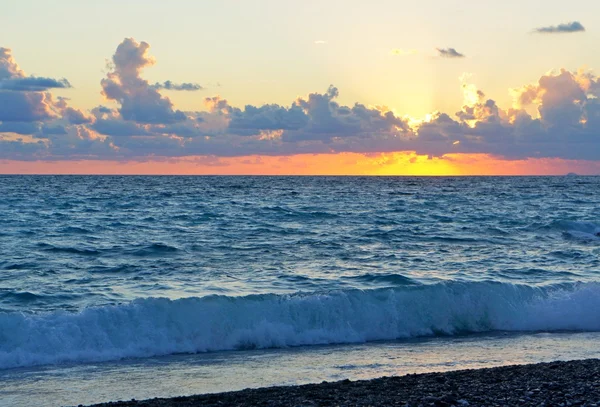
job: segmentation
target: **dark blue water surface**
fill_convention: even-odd
[[[600,177],[238,177],[0,176],[0,328],[0,367],[72,360],[54,348],[65,339],[58,335],[56,346],[37,350],[34,338],[29,351],[19,348],[24,338],[53,327],[62,335],[78,318],[80,339],[81,354],[94,354],[87,359],[231,348],[354,341],[488,329],[568,329],[565,320],[579,314],[539,316],[531,320],[554,321],[534,326],[511,320],[505,324],[503,313],[484,301],[497,295],[504,310],[512,304],[521,312],[540,298],[547,300],[558,292],[578,293],[585,299],[562,298],[578,310],[597,304],[600,261]],[[93,337],[111,337],[93,349],[127,349],[128,340],[156,342],[159,338],[112,338],[108,331],[119,331],[134,311],[150,315],[147,323],[154,327],[158,313],[171,322],[174,306],[185,308],[184,315],[221,314],[220,321],[235,328],[199,345],[197,332],[185,333],[186,346],[163,344],[144,352],[100,354],[91,353],[86,328],[94,321]],[[413,326],[402,320],[392,328],[368,326],[369,314],[392,310],[392,318],[418,314]],[[280,331],[242,334],[261,322],[288,326],[291,332],[279,337]],[[351,324],[354,330],[344,333],[320,313],[321,308],[338,312],[342,327]],[[434,299],[444,308],[458,307],[453,315],[440,316],[426,306]],[[595,329],[600,320],[593,315],[576,329]],[[165,329],[176,343],[182,343],[167,321]],[[244,314],[259,302],[265,307],[251,316]],[[422,303],[419,309],[406,309],[409,300]],[[305,316],[293,314],[321,304]],[[350,320],[360,312],[366,313],[360,321]],[[286,311],[293,322],[286,321]]]

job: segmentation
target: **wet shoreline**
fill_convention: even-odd
[[[223,393],[138,401],[134,400],[97,404],[93,407],[120,407],[143,406],[147,407],[232,406],[377,406],[389,405],[410,406],[589,406],[600,405],[600,359],[589,359],[576,361],[543,363],[437,373],[415,374],[361,381],[324,382],[319,384],[253,389]]]

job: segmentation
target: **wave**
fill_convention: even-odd
[[[67,234],[89,234],[93,233],[93,231],[89,229],[81,227],[75,226],[69,226],[59,229],[59,232]]]
[[[584,222],[563,220],[562,221],[558,221],[553,224],[558,228],[567,231],[577,231],[581,232],[590,233],[600,232],[600,227],[598,224],[591,222]]]
[[[0,313],[0,368],[7,368],[66,362],[85,362],[114,360],[130,357],[145,357],[172,354],[339,343],[352,343],[436,335],[452,335],[492,331],[600,331],[600,283],[578,283],[539,287],[490,282],[445,282],[429,285],[417,285],[369,290],[345,290],[308,294],[278,295],[272,294],[241,297],[213,296],[172,300],[161,298],[139,299],[127,304],[88,308],[76,313],[61,311],[42,314]]]
[[[141,257],[148,256],[162,256],[178,252],[180,250],[176,247],[172,246],[162,243],[152,243],[152,244],[135,249],[129,252],[133,255]]]
[[[600,233],[600,226],[594,223],[590,222],[562,221],[558,221],[556,225],[559,229],[563,230],[563,233],[565,237],[574,239],[578,240],[591,241],[595,241],[600,240],[600,237],[596,234]]]
[[[364,275],[344,277],[341,277],[341,280],[354,281],[369,285],[384,285],[388,286],[393,285],[393,286],[414,285],[418,285],[417,281],[405,276],[398,274],[364,274]]]
[[[69,247],[56,246],[48,243],[40,243],[36,245],[43,250],[49,252],[61,253],[74,254],[85,256],[94,256],[100,254],[99,250],[85,248]]]

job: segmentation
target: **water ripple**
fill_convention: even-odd
[[[282,294],[306,290],[392,287],[450,280],[469,281],[491,280],[530,285],[598,281],[600,246],[600,198],[591,192],[600,186],[599,177],[374,177],[216,177],[0,176],[0,279],[2,286],[1,308],[5,310],[45,310],[72,309],[151,296],[175,298],[225,293],[230,296],[273,293]]]

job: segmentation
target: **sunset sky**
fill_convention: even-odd
[[[584,0],[576,3],[553,0],[487,2],[471,1],[306,0],[297,2],[267,0],[231,1],[188,0],[158,1],[4,0],[0,17],[0,173],[195,174],[322,174],[395,175],[600,174],[600,79],[594,71],[600,71],[600,1]]]

